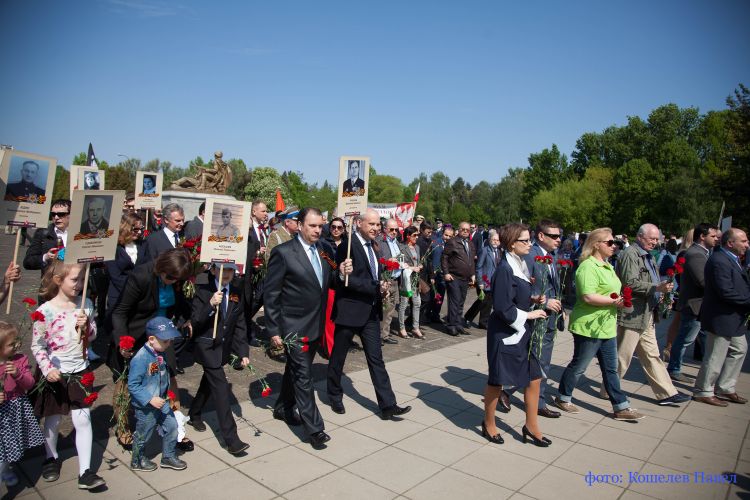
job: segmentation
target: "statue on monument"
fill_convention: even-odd
[[[221,194],[225,193],[232,181],[232,173],[230,167],[222,158],[223,154],[221,151],[217,151],[214,156],[212,168],[202,167],[198,167],[198,171],[194,177],[183,177],[173,182],[170,188],[175,189],[196,191],[203,192],[213,192]]]

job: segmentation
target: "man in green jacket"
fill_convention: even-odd
[[[672,290],[674,284],[660,281],[656,264],[651,252],[658,243],[659,230],[654,224],[644,224],[639,228],[635,243],[622,251],[618,257],[617,273],[623,285],[632,288],[632,311],[621,310],[618,315],[617,347],[618,353],[618,375],[622,379],[627,371],[634,353],[638,356],[649,384],[654,392],[659,405],[674,405],[690,401],[690,396],[678,392],[672,382],[664,364],[660,359],[659,350],[655,334],[655,324],[658,320],[659,304],[664,294]]]

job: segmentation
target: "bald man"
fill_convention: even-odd
[[[622,311],[618,316],[617,346],[618,356],[618,373],[621,380],[626,373],[635,352],[638,357],[659,405],[675,405],[690,401],[690,396],[678,392],[674,386],[664,364],[660,358],[655,332],[655,324],[659,319],[659,304],[673,288],[674,284],[660,281],[659,273],[651,252],[659,241],[659,230],[655,225],[646,223],[639,228],[635,244],[620,252],[618,259],[617,273],[623,286],[631,287],[633,292],[633,309],[629,312]],[[602,397],[606,393],[602,387]]]
[[[381,268],[378,261],[378,246],[375,241],[379,233],[380,221],[379,215],[374,209],[370,209],[356,219],[357,231],[352,233],[351,246],[351,258],[353,266],[347,286],[339,273],[332,318],[336,326],[334,346],[328,365],[327,391],[333,411],[340,414],[345,413],[341,380],[344,365],[351,341],[355,334],[360,336],[382,419],[389,419],[410,411],[411,407],[402,407],[398,406],[382,356],[380,325],[383,315],[383,296],[388,290],[390,283],[380,279]],[[347,259],[347,245],[341,244],[337,250],[336,260],[340,263]]]

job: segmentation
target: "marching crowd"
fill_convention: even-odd
[[[161,467],[181,470],[188,466],[177,453],[194,447],[183,431],[185,423],[198,433],[207,430],[201,412],[210,398],[216,410],[221,436],[229,454],[243,454],[249,445],[240,439],[230,405],[231,391],[223,366],[243,369],[250,364],[250,347],[261,347],[286,367],[272,416],[294,426],[303,426],[312,447],[320,450],[330,440],[313,391],[312,362],[318,353],[328,359],[326,391],[333,412],[345,413],[341,379],[348,352],[353,346],[363,349],[382,419],[392,419],[412,409],[398,404],[381,351],[388,344],[423,340],[428,334],[469,335],[471,325],[487,330],[488,374],[480,432],[490,443],[504,443],[496,425],[496,411],[510,412],[512,393],[522,391],[525,413],[522,440],[544,448],[553,442],[544,435],[539,417],[551,419],[577,412],[572,393],[595,356],[602,373],[601,397],[612,402],[612,418],[636,422],[644,416],[632,407],[620,383],[636,354],[658,405],[677,405],[692,400],[673,385],[693,382],[681,371],[687,348],[696,342],[702,362],[691,399],[719,407],[748,402],[734,388],[747,351],[746,335],[750,305],[747,233],[734,227],[719,234],[717,227],[701,222],[680,241],[669,237],[665,243],[656,225],[642,224],[632,244],[606,227],[567,237],[558,223],[542,219],[533,228],[516,222],[492,229],[461,221],[455,228],[437,218],[434,224],[417,215],[413,225],[405,228],[370,209],[353,219],[350,234],[343,218],[326,219],[319,209],[292,207],[271,216],[265,202],[253,201],[251,227],[238,229],[248,236],[247,264],[241,269],[231,263],[220,268],[201,264],[198,258],[204,211],[186,224],[183,208],[172,202],[147,218],[134,210],[129,196],[120,221],[116,259],[91,268],[91,297],[81,297],[84,277],[82,265],[63,263],[71,205],[69,200],[53,201],[50,227],[35,232],[23,260],[23,268],[42,272],[39,297],[24,299],[33,308],[31,346],[35,364],[19,350],[20,327],[0,321],[0,472],[7,485],[16,480],[9,465],[21,459],[26,449],[43,445],[46,453],[41,476],[46,482],[59,479],[61,462],[56,449],[61,417],[71,415],[79,464],[78,488],[94,489],[106,484],[91,468],[92,430],[90,409],[96,399],[91,361],[104,356],[115,383],[114,411],[117,442],[132,451],[131,470],[152,471],[158,467],[143,452],[155,429],[162,438]],[[204,372],[186,418],[179,410],[179,345],[187,345]],[[566,329],[573,335],[574,352],[555,392],[548,381],[556,336]],[[11,263],[5,272],[0,301],[6,300],[9,284],[20,279],[20,267]],[[671,320],[666,350],[659,351],[654,324]],[[96,353],[90,346],[97,335],[108,338],[108,352]],[[477,300],[467,308],[468,288],[476,289]]]

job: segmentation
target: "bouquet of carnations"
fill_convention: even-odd
[[[663,294],[660,306],[662,317],[667,318],[671,312],[673,303],[678,293],[671,291]],[[676,277],[683,273],[684,269],[685,259],[684,257],[679,257],[673,267],[671,267],[666,270],[667,278],[667,283],[674,283]]]

